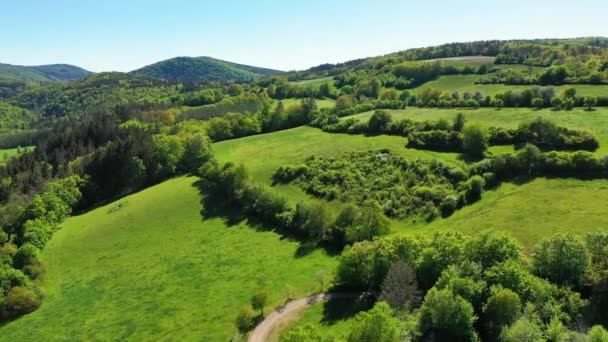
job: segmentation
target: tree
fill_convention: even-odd
[[[580,237],[570,233],[564,234],[557,234],[550,238],[543,240],[535,249],[533,263],[534,272],[541,277],[545,278],[552,282],[561,285],[581,286],[585,283],[586,275],[590,268],[590,256],[586,248],[585,243]]]
[[[576,96],[576,92],[577,92],[575,88],[569,87],[563,91],[563,97],[568,98],[573,98]]]
[[[520,258],[522,246],[509,236],[502,232],[496,232],[492,231],[477,235],[467,241],[464,249],[465,257],[469,260],[480,264],[483,269],[487,269],[497,264],[510,260],[516,260]]]
[[[250,330],[254,319],[253,314],[250,309],[245,307],[240,310],[235,320],[235,324],[240,333],[245,333]]]
[[[528,174],[533,174],[537,169],[539,167],[541,155],[539,148],[532,144],[527,144],[517,152],[517,158],[519,162],[521,167],[527,170]]]
[[[603,327],[599,325],[594,326],[588,333],[589,341],[590,342],[608,342],[608,331]]]
[[[400,338],[399,320],[393,314],[389,305],[383,302],[379,302],[369,311],[360,313],[354,318],[347,341],[352,342],[367,342],[371,341],[380,342],[398,342]]]
[[[477,124],[469,124],[464,127],[462,134],[462,139],[463,149],[466,154],[472,157],[478,158],[483,156],[488,147],[488,139],[486,130]]]
[[[544,102],[542,98],[537,98],[539,97],[532,99],[531,104],[532,106],[538,109],[542,108],[544,106]]]
[[[594,110],[593,109],[593,107],[595,107],[597,103],[597,99],[595,97],[591,97],[589,96],[584,98],[584,104],[588,111]]]
[[[413,268],[402,261],[397,261],[391,265],[381,287],[381,292],[379,300],[384,301],[397,310],[411,309],[417,305],[420,299],[421,293],[419,290],[415,272]]]
[[[382,110],[376,110],[369,120],[368,124],[368,128],[370,132],[375,133],[381,133],[385,131],[388,125],[392,122],[392,118],[390,113]]]
[[[500,337],[501,341],[506,342],[520,342],[524,341],[535,342],[540,342],[545,341],[541,327],[533,320],[529,320],[525,318],[521,318],[512,325],[505,328],[502,332]]]
[[[496,98],[492,100],[491,105],[496,108],[499,109],[503,107],[504,107],[504,102],[503,100],[499,98]]]
[[[375,237],[387,234],[390,230],[390,221],[379,209],[367,207],[366,208],[362,208],[356,217],[354,224],[346,229],[346,237],[347,241],[352,242],[371,240]]]
[[[484,317],[490,329],[497,332],[505,326],[513,323],[517,319],[521,312],[521,302],[518,294],[508,289],[498,288],[488,299],[483,308]]]
[[[452,130],[459,132],[461,132],[464,128],[466,121],[466,119],[463,113],[459,112],[456,116],[453,123],[452,128]]]
[[[551,101],[551,105],[553,106],[554,110],[559,110],[562,108],[563,104],[563,103],[562,99],[558,97],[554,97]]]
[[[451,290],[447,289],[440,290],[433,288],[427,293],[420,311],[420,326],[423,333],[427,336],[434,336],[436,340],[465,341],[471,339],[475,334],[473,328],[473,324],[477,318],[474,314],[473,306],[467,301],[461,297],[453,294]]]
[[[252,296],[251,299],[251,305],[254,310],[260,310],[260,313],[263,318],[264,315],[264,308],[267,304],[268,300],[268,296],[266,292],[262,291],[260,291]]]

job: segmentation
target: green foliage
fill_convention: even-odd
[[[566,234],[557,234],[539,244],[534,251],[534,270],[536,274],[553,282],[562,285],[580,286],[585,283],[586,275],[590,267],[590,257],[584,242],[580,237],[568,233]]]
[[[437,340],[441,340],[448,339],[454,341],[467,341],[471,339],[475,336],[473,325],[477,318],[470,303],[465,300],[461,297],[453,294],[450,290],[438,290],[434,288],[428,292],[420,309],[420,326],[423,333],[427,336],[432,336]]]
[[[522,246],[509,236],[504,233],[498,232],[486,232],[479,235],[476,235],[465,244],[464,251],[465,257],[472,262],[479,263],[483,269],[487,269],[497,264],[510,260],[518,260],[521,256]]]
[[[512,324],[518,318],[521,313],[521,302],[518,294],[508,289],[497,288],[494,292],[488,299],[483,308],[484,318],[493,330],[500,331],[502,327]]]
[[[603,327],[598,325],[593,327],[592,328],[588,333],[589,341],[592,342],[607,342],[608,340],[608,331]]]
[[[417,282],[415,270],[410,266],[401,261],[397,261],[391,265],[381,287],[381,292],[379,300],[387,303],[393,308],[397,310],[407,310],[416,307],[420,299],[420,293]]]
[[[178,81],[197,82],[222,81],[249,82],[261,77],[280,73],[280,71],[255,67],[228,62],[208,57],[177,57],[149,65],[137,70],[133,71],[134,74],[147,77]]]
[[[239,332],[244,333],[248,332],[251,328],[254,320],[254,315],[249,308],[242,308],[239,312],[235,320],[235,325],[239,331]]]
[[[525,318],[521,318],[512,325],[505,328],[502,332],[500,337],[501,341],[506,342],[520,342],[522,341],[539,342],[545,341],[543,332],[540,326],[536,322],[529,320]]]
[[[472,157],[478,158],[483,156],[488,147],[488,138],[486,130],[478,124],[469,124],[464,127],[462,133],[462,137],[463,151]]]
[[[35,310],[40,306],[41,302],[40,296],[34,291],[26,287],[20,286],[16,286],[10,289],[1,303],[1,309],[0,316],[4,319],[9,319],[17,317],[21,315],[29,313]]]
[[[368,124],[369,126],[369,131],[373,133],[379,133],[384,132],[389,124],[391,123],[392,119],[389,113],[377,109],[371,117]]]
[[[323,338],[316,330],[312,325],[301,326],[290,330],[286,333],[281,335],[280,342],[313,342],[324,341]]]
[[[259,310],[262,317],[264,316],[264,307],[267,305],[268,301],[268,295],[265,291],[261,291],[256,293],[252,296],[250,300],[252,308],[255,310]]]
[[[364,342],[368,341],[389,342],[395,342],[400,341],[400,327],[399,320],[393,314],[389,305],[384,302],[379,302],[371,310],[359,314],[355,317],[351,327],[351,331],[347,340],[350,342]]]
[[[446,197],[450,195],[459,196],[459,184],[467,179],[464,171],[437,161],[411,160],[385,151],[355,152],[338,157],[340,158],[316,156],[308,158],[303,167],[284,167],[277,170],[273,176],[275,182],[293,181],[307,192],[316,196],[330,200],[338,199],[344,202],[352,202],[365,206],[382,208],[385,214],[391,217],[405,218],[411,216],[436,217],[439,207]]]

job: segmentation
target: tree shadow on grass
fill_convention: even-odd
[[[249,227],[259,232],[274,232],[280,235],[280,239],[297,242],[300,243],[293,256],[296,258],[304,257],[319,249],[323,249],[328,255],[332,256],[339,255],[342,249],[330,245],[326,245],[310,239],[278,229],[271,227],[256,219],[248,216],[241,210],[234,206],[228,205],[220,199],[205,191],[203,182],[199,180],[193,183],[193,186],[197,188],[201,196],[201,209],[200,214],[203,220],[214,218],[221,218],[230,227],[244,223]]]
[[[361,312],[369,310],[373,307],[374,302],[369,296],[360,296],[353,298],[338,298],[330,299],[324,303],[322,323],[327,325],[331,325],[354,316]]]

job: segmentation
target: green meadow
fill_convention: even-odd
[[[314,276],[321,271],[331,275],[337,261],[321,250],[302,251],[300,244],[241,221],[231,222],[232,217],[201,217],[201,197],[194,185],[195,177],[181,177],[168,181],[66,221],[42,253],[49,270],[42,285],[46,298],[40,309],[2,327],[1,341],[90,341],[131,340],[135,341],[170,340],[227,341],[234,332],[233,321],[239,309],[248,305],[251,295],[262,288],[270,295],[269,310],[282,303],[287,296],[298,297],[318,291]]]
[[[551,109],[543,109],[539,110],[530,108],[506,108],[498,109],[490,108],[468,109],[438,109],[410,107],[404,110],[389,110],[394,120],[405,118],[416,120],[435,120],[441,118],[452,120],[459,113],[463,113],[468,120],[478,122],[487,125],[509,128],[515,128],[522,122],[529,121],[539,117],[551,120],[560,125],[572,129],[576,129],[587,130],[594,133],[600,142],[600,147],[596,153],[603,155],[608,153],[608,107],[598,107],[591,111],[588,111],[582,108],[578,108],[568,111],[554,111]],[[374,112],[367,112],[350,117],[362,120],[368,120]]]
[[[472,93],[479,91],[484,95],[493,96],[498,93],[502,93],[508,90],[519,91],[536,86],[520,85],[488,84],[474,84],[482,76],[478,75],[448,75],[442,76],[435,80],[423,84],[413,90],[418,93],[427,88],[437,88],[447,92],[457,91],[461,93],[468,92]],[[561,94],[565,88],[573,88],[577,90],[577,96],[608,96],[608,85],[592,85],[579,84],[575,85],[571,85],[553,86],[557,94]],[[508,68],[515,68],[515,66],[508,66]]]

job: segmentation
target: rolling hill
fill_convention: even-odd
[[[131,72],[137,75],[153,78],[178,81],[197,82],[220,81],[227,81],[248,82],[262,77],[281,73],[281,71],[238,64],[208,57],[177,57],[158,62]]]
[[[0,63],[0,78],[6,79],[39,82],[47,82],[70,81],[81,79],[91,74],[91,72],[77,66],[66,64],[55,64],[35,66],[26,66],[6,64]]]

